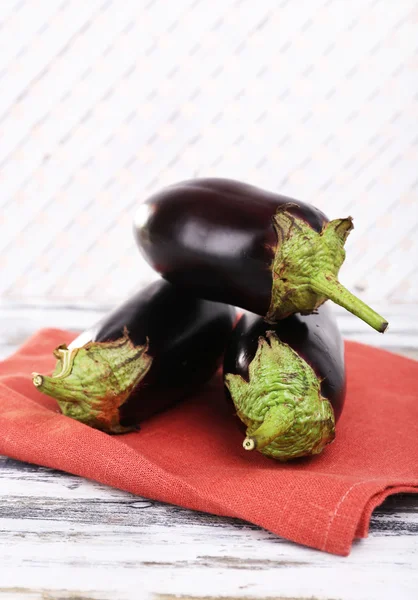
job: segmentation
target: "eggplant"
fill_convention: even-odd
[[[225,354],[224,363],[224,383],[227,396],[233,401],[237,415],[247,429],[243,445],[246,450],[257,450],[263,454],[283,462],[295,458],[319,453],[335,438],[335,424],[342,412],[346,388],[343,340],[329,306],[323,305],[313,315],[293,315],[273,325],[267,323],[257,315],[245,314],[236,325]]]
[[[123,433],[137,429],[139,423],[157,413],[170,407],[211,378],[222,362],[222,356],[235,321],[235,310],[230,306],[196,298],[160,279],[134,295],[114,311],[78,337],[69,346],[61,345],[53,352],[58,361],[52,377],[33,373],[33,383],[42,392],[57,399],[63,414],[108,433]]]
[[[134,232],[139,249],[153,268],[171,283],[187,288],[192,293],[200,297],[237,306],[264,317],[271,323],[297,312],[310,313],[329,299],[342,306],[380,332],[384,332],[388,324],[384,319],[340,284],[336,277],[345,258],[344,243],[353,226],[351,217],[331,221],[318,209],[295,199],[275,194],[247,184],[225,179],[196,179],[172,185],[153,195],[139,206],[134,221]]]

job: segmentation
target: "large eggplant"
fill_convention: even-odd
[[[237,324],[226,351],[224,361],[224,378],[227,394],[233,401],[237,415],[248,429],[243,445],[246,450],[256,449],[267,456],[283,461],[302,456],[320,453],[324,447],[334,439],[336,422],[342,411],[345,395],[344,345],[334,318],[328,306],[323,304],[316,313],[307,316],[293,315],[271,326],[254,314],[245,314]]]
[[[109,433],[123,433],[135,429],[141,421],[171,406],[211,377],[221,363],[224,350],[233,327],[235,311],[229,306],[196,298],[161,279],[135,294],[126,302],[90,329],[83,333],[68,346],[59,346],[54,353],[58,361],[52,377],[33,373],[33,382],[39,390],[57,399],[63,414]]]
[[[139,248],[152,267],[170,282],[185,287],[198,296],[244,308],[273,322],[297,312],[308,313],[316,309],[328,298],[352,312],[380,332],[386,329],[387,323],[384,319],[340,284],[337,275],[345,257],[344,243],[352,227],[352,218],[329,221],[323,213],[311,205],[239,182],[225,179],[197,179],[179,183],[166,188],[152,196],[140,206],[135,217],[134,230]]]

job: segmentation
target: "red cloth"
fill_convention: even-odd
[[[63,470],[147,497],[193,509],[247,520],[293,541],[336,554],[348,555],[354,537],[366,537],[371,513],[389,494],[418,491],[418,362],[352,342],[346,342],[348,392],[344,412],[337,426],[337,440],[317,457],[282,465],[255,452],[246,452],[242,447],[243,437],[225,400],[219,375],[197,396],[143,424],[141,432],[112,437],[61,415],[54,400],[39,393],[31,382],[31,371],[49,372],[55,363],[51,350],[62,343],[69,343],[74,335],[64,331],[49,329],[41,331],[27,341],[17,353],[0,364],[0,453],[18,459]]]

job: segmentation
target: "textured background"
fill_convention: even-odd
[[[134,246],[130,227],[137,203],[163,185],[194,176],[223,176],[237,178],[312,202],[333,218],[352,214],[356,226],[347,243],[348,257],[340,279],[369,302],[412,303],[418,300],[418,6],[417,0],[210,0],[142,1],[78,0],[0,0],[0,292],[6,301],[42,299],[56,303],[111,304],[152,275]]]

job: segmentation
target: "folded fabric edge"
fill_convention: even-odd
[[[370,498],[364,509],[363,513],[357,527],[356,534],[356,538],[366,538],[368,537],[370,522],[373,511],[385,501],[389,496],[403,493],[414,494],[418,493],[418,483],[417,486],[401,485],[389,486],[381,492]]]
[[[349,556],[354,539],[358,538],[358,532],[364,533],[368,531],[371,515],[375,507],[379,505],[388,495],[401,492],[407,489],[413,493],[418,493],[418,479],[410,481],[384,481],[382,477],[365,481],[356,482],[347,490],[334,510],[324,536],[324,540],[319,549],[327,552],[344,556]]]

